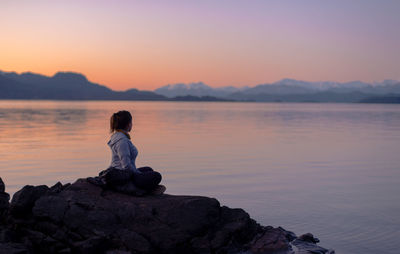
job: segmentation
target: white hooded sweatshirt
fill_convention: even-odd
[[[110,146],[112,153],[112,159],[110,167],[113,167],[118,169],[129,170],[133,171],[135,173],[142,173],[136,168],[135,161],[138,154],[138,150],[137,149],[128,138],[127,135],[121,132],[115,132],[111,137],[107,144]]]

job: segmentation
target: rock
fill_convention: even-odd
[[[292,243],[296,248],[297,249],[296,254],[332,254],[336,253],[332,250],[329,250],[321,247],[313,243],[304,241],[297,239],[292,242]]]
[[[281,253],[288,253],[292,250],[291,246],[287,237],[287,233],[281,228],[277,228],[267,227],[261,235],[261,236],[256,237],[255,241],[251,245],[251,249],[252,253],[258,254]]]
[[[108,239],[101,237],[94,236],[83,241],[73,243],[72,248],[73,251],[79,253],[104,253],[105,250],[109,249],[110,245]]]
[[[5,191],[5,185],[1,177],[0,178],[0,193],[6,192]]]
[[[57,196],[45,196],[43,197],[38,199],[35,203],[32,211],[33,215],[37,218],[50,220],[51,221],[56,223],[60,223],[64,217],[64,214],[67,208],[68,204],[68,202],[64,199]]]
[[[0,176],[0,222],[3,222],[7,213],[8,213],[9,206],[9,202],[10,196],[9,194],[5,192],[5,186],[3,181]]]
[[[7,193],[3,192],[1,193],[0,191],[0,221],[3,221],[6,214],[7,214],[9,207],[9,203],[10,195]]]
[[[63,185],[59,182],[56,183],[56,184],[51,187],[50,186],[50,191],[55,192],[53,193],[57,193],[59,192],[63,189]]]
[[[311,233],[307,233],[305,234],[304,234],[297,238],[299,239],[299,240],[311,243],[318,243],[319,241],[319,239],[318,238],[314,238],[314,237]]]
[[[121,229],[116,232],[118,236],[122,243],[126,243],[126,247],[130,250],[135,251],[138,253],[148,253],[150,252],[152,248],[150,242],[146,240],[147,239],[137,233],[136,232],[125,229]]]
[[[26,185],[22,189],[15,193],[12,199],[10,207],[10,211],[14,216],[21,217],[30,214],[32,208],[37,199],[38,199],[43,195],[50,189],[45,185],[37,186]]]
[[[172,195],[146,196],[141,197],[128,195],[99,187],[90,183],[84,179],[79,179],[75,183],[64,185],[58,183],[50,188],[46,186],[26,186],[16,193],[12,200],[6,225],[8,229],[2,231],[7,232],[0,242],[6,244],[4,248],[13,253],[60,253],[134,253],[142,254],[159,253],[268,253],[294,253],[294,248],[302,253],[329,253],[315,244],[315,238],[309,233],[298,238],[292,233],[281,228],[263,227],[256,222],[242,209],[233,209],[223,206],[214,198],[195,196],[176,196]],[[12,229],[12,235],[8,230]]]
[[[26,254],[30,253],[26,247],[22,244],[12,243],[0,243],[0,254]]]

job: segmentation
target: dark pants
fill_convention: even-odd
[[[129,182],[133,182],[134,185],[139,188],[148,191],[153,189],[160,183],[162,178],[160,173],[155,171],[149,167],[142,167],[137,169],[142,173],[134,173],[128,170],[122,170],[114,168],[110,168],[104,171],[100,172],[100,176],[105,178],[106,181],[109,186],[120,186],[125,185]]]
[[[152,168],[148,167],[142,167],[137,169],[142,172],[140,173],[134,173],[133,176],[133,183],[138,187],[145,190],[151,190],[155,188],[161,181],[162,177],[160,173],[153,170]]]

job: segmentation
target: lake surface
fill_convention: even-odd
[[[109,118],[113,112],[123,109],[129,110],[134,116],[133,142],[139,149],[138,166],[148,165],[161,172],[169,194],[190,194],[216,197],[224,205],[244,208],[255,219],[263,225],[281,226],[299,235],[310,231],[321,240],[321,246],[335,249],[337,253],[390,253],[399,253],[397,244],[400,237],[400,105],[356,104],[316,104],[192,102],[58,101],[0,101],[0,175],[6,184],[6,191],[12,194],[27,184],[37,185],[41,184],[52,185],[58,181],[65,183],[74,181],[78,178],[96,175],[99,171],[108,167],[111,157],[110,151],[106,144],[109,138]]]

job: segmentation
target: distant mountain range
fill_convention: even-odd
[[[17,74],[13,72],[0,72],[0,99],[44,99],[67,100],[165,100],[166,97],[150,91],[140,91],[136,89],[130,89],[123,92],[114,91],[104,86],[88,81],[84,75],[71,72],[59,72],[51,77],[28,72],[20,74]]]
[[[343,83],[333,82],[309,82],[290,79],[284,79],[274,83],[257,85],[253,87],[227,87],[213,88],[201,82],[188,84],[170,84],[151,91],[143,91],[135,89],[131,89],[124,91],[114,91],[105,86],[88,81],[84,75],[72,72],[59,72],[50,77],[29,72],[18,74],[14,72],[6,72],[0,71],[0,99],[42,99],[65,100],[158,100],[181,101],[242,101],[277,102],[347,102],[400,103],[400,81],[388,80],[378,83],[367,83],[356,81]]]
[[[202,82],[197,82],[199,83],[195,83],[185,84],[181,83],[172,85],[168,85],[155,89],[154,92],[161,95],[171,98],[178,96],[195,96],[199,97],[204,96],[223,97],[227,97],[233,93],[242,91],[250,87],[245,87],[239,88],[231,86],[217,88],[213,88],[207,85]]]
[[[374,101],[378,101],[381,97],[384,102],[386,97],[393,98],[400,97],[400,82],[393,80],[386,80],[380,83],[367,83],[359,81],[355,81],[343,83],[335,82],[309,82],[290,79],[284,79],[277,82],[269,84],[262,84],[251,87],[229,87],[213,88],[201,82],[197,83],[168,85],[154,90],[158,94],[172,98],[176,96],[211,96],[229,100],[248,101],[281,102],[354,102],[369,101],[368,99],[374,97]]]

